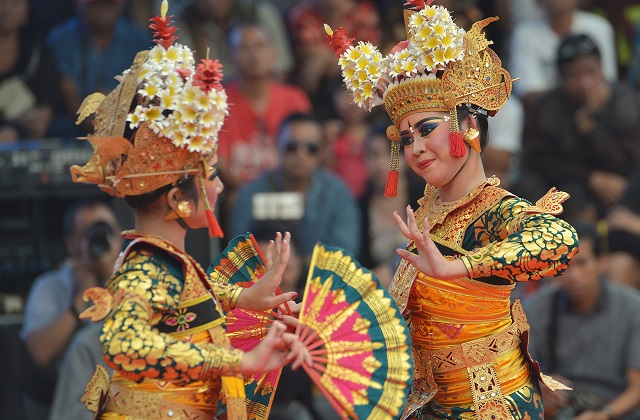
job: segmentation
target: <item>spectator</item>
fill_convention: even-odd
[[[271,70],[277,78],[284,79],[293,66],[293,57],[285,25],[279,12],[275,6],[268,2],[255,0],[193,0],[193,3],[184,10],[176,24],[182,30],[180,41],[194,49],[197,61],[206,57],[207,51],[211,48],[210,56],[217,57],[224,67],[225,78],[235,77],[236,70],[231,56],[232,52],[229,43],[229,36],[234,25],[238,23],[251,20],[257,22],[267,30],[277,53],[277,60],[273,60]]]
[[[341,247],[353,255],[358,255],[360,244],[360,221],[357,206],[348,189],[340,179],[321,166],[322,126],[319,121],[312,116],[304,114],[293,114],[284,121],[280,128],[278,144],[281,162],[279,167],[248,184],[239,191],[231,222],[231,237],[252,230],[290,231],[297,242],[299,252],[308,264],[314,245],[319,241],[331,246]]]
[[[339,73],[336,68],[334,56],[329,45],[325,40],[326,34],[323,28],[324,23],[329,24],[332,28],[345,27],[350,37],[354,37],[358,41],[370,41],[375,45],[379,44],[381,36],[380,23],[380,17],[374,5],[367,0],[308,0],[292,10],[289,16],[289,25],[297,63],[294,79],[309,95],[315,111],[322,119],[331,115],[332,92],[331,88],[339,77]]]
[[[409,203],[413,208],[422,196],[425,185],[424,181],[408,169],[405,161],[401,159],[400,165],[397,197],[384,197],[387,174],[389,167],[391,144],[386,135],[387,124],[375,126],[368,135],[366,142],[366,162],[369,176],[366,189],[359,201],[362,223],[361,251],[358,260],[362,265],[372,270],[386,289],[391,282],[397,260],[396,249],[405,244],[406,240],[398,230],[395,222],[391,216],[394,211],[403,211]]]
[[[489,120],[489,128],[492,140],[483,151],[482,156],[483,163],[487,174],[497,176],[501,181],[501,186],[508,190],[517,174],[518,158],[521,151],[523,138],[524,124],[524,110],[521,102],[515,96],[511,96],[507,102],[493,118]]]
[[[10,142],[25,138],[40,138],[51,134],[52,124],[56,111],[60,111],[60,105],[55,66],[49,50],[41,40],[38,33],[27,28],[31,0],[2,1],[2,13],[0,13],[0,142]]]
[[[543,385],[542,390],[546,418],[563,419],[640,419],[640,358],[640,314],[637,310],[640,304],[640,293],[636,290],[610,282],[602,276],[605,262],[598,245],[598,236],[594,228],[588,225],[576,225],[576,230],[580,239],[580,252],[576,255],[566,271],[557,281],[559,287],[547,287],[525,301],[524,307],[531,329],[530,353],[544,371],[553,372],[552,376],[573,388],[573,390],[551,392]]]
[[[58,364],[74,333],[83,325],[77,316],[89,305],[81,298],[84,290],[96,286],[102,286],[111,275],[116,258],[120,249],[119,225],[113,210],[103,202],[89,201],[80,201],[71,206],[67,211],[64,224],[65,244],[70,258],[60,269],[46,273],[37,278],[29,293],[26,305],[21,336],[32,359],[39,369],[35,378],[26,385],[25,405],[29,419],[47,419],[58,369]]]
[[[138,51],[149,48],[151,36],[141,28],[134,24],[123,16],[125,0],[77,0],[78,11],[77,16],[55,27],[48,36],[47,41],[52,51],[60,76],[60,88],[66,113],[73,122],[76,118],[76,113],[85,97],[95,92],[100,92],[106,94],[118,84],[113,75],[120,74],[122,69],[128,67]],[[87,126],[78,133],[85,133],[92,128]]]
[[[51,420],[90,420],[94,419],[94,413],[88,410],[81,399],[97,365],[101,365],[110,371],[103,358],[102,349],[99,339],[103,323],[95,323],[85,326],[75,334],[64,354],[60,368],[60,373],[57,381],[49,418]]]
[[[365,142],[369,129],[370,113],[354,104],[348,91],[340,84],[334,88],[333,95],[334,108],[337,115],[337,119],[325,124],[329,139],[328,166],[346,183],[354,197],[359,198],[364,193],[368,177],[365,155]]]
[[[543,17],[529,20],[516,26],[512,34],[510,49],[511,73],[516,77],[521,77],[520,81],[514,84],[514,90],[526,107],[540,94],[557,86],[559,81],[557,69],[554,65],[557,48],[563,38],[571,34],[588,34],[595,42],[601,52],[604,75],[609,82],[617,81],[617,67],[615,51],[614,33],[611,24],[600,16],[576,9],[580,0],[538,0],[544,11]]]
[[[635,94],[623,85],[608,83],[604,76],[599,48],[587,35],[576,35],[567,38],[561,44],[557,53],[557,67],[561,76],[561,84],[538,101],[528,117],[528,127],[525,131],[522,165],[525,172],[523,182],[534,183],[533,179],[541,180],[540,190],[546,190],[554,185],[588,204],[591,209],[591,218],[602,217],[609,206],[617,204],[627,183],[627,177],[640,163],[640,141],[637,135],[637,122],[640,118],[640,105]],[[570,217],[572,202],[567,202],[565,216]],[[530,194],[536,194],[533,187],[529,187]]]
[[[276,134],[279,126],[286,116],[296,112],[310,112],[310,104],[306,94],[299,88],[279,82],[273,79],[272,67],[277,58],[273,43],[267,30],[260,23],[243,23],[234,29],[230,36],[231,58],[237,71],[235,79],[225,86],[229,103],[229,114],[220,133],[219,155],[221,172],[226,188],[233,190],[245,183],[257,179],[264,171],[274,169],[277,165],[277,155]]]
[[[640,290],[640,170],[636,170],[629,178],[627,186],[618,205],[610,209],[607,215],[607,225],[608,265],[607,275],[611,280],[631,286]]]

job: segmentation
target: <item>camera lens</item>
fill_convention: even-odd
[[[99,257],[108,251],[110,246],[108,237],[114,233],[109,224],[103,221],[100,221],[88,227],[85,231],[85,237],[88,243],[88,250],[90,255],[95,258]]]

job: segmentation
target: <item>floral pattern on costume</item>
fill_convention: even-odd
[[[176,316],[179,312],[180,299],[184,284],[181,264],[174,258],[161,251],[152,252],[150,246],[143,244],[130,251],[123,264],[109,282],[108,288],[114,294],[119,290],[126,290],[127,294],[112,311],[105,321],[101,342],[108,344],[105,350],[105,358],[108,364],[128,379],[137,382],[144,378],[168,381],[189,382],[235,372],[242,358],[242,352],[223,345],[197,344],[154,331],[164,316]],[[141,299],[127,298],[127,295],[138,295]],[[149,306],[142,306],[141,301],[149,302]]]

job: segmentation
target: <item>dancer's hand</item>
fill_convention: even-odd
[[[280,368],[286,364],[291,363],[294,370],[298,368],[304,363],[311,367],[312,360],[309,352],[296,335],[290,333],[286,333],[286,326],[280,322],[274,321],[266,336],[255,348],[244,355],[242,362],[240,366],[240,371],[245,374],[266,373]]]
[[[408,239],[413,241],[418,251],[418,255],[401,248],[396,250],[397,254],[408,261],[421,272],[431,277],[442,279],[451,279],[463,277],[468,275],[466,268],[461,260],[449,260],[443,256],[429,235],[430,227],[428,220],[425,217],[423,232],[419,231],[413,211],[411,207],[407,205],[407,222],[405,223],[397,212],[394,212],[394,218],[402,234]]]
[[[277,319],[285,324],[289,327],[288,331],[293,331],[298,324],[298,319],[302,304],[291,301],[288,304],[289,308],[291,311],[291,315],[285,314],[280,314]]]
[[[265,257],[266,273],[255,284],[240,293],[236,306],[245,309],[256,311],[262,311],[269,310],[296,298],[298,293],[294,292],[284,293],[274,297],[275,290],[279,287],[284,272],[290,256],[290,234],[285,232],[284,239],[280,232],[277,232],[275,241],[271,240],[265,253]]]

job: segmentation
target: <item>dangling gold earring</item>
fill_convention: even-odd
[[[172,209],[169,214],[164,217],[164,220],[171,220],[181,218],[187,218],[191,216],[192,210],[190,202],[186,200],[182,200],[177,204],[176,209]]]
[[[463,134],[463,140],[473,148],[476,152],[480,153],[481,151],[479,139],[479,134],[480,134],[478,130],[470,127]]]

